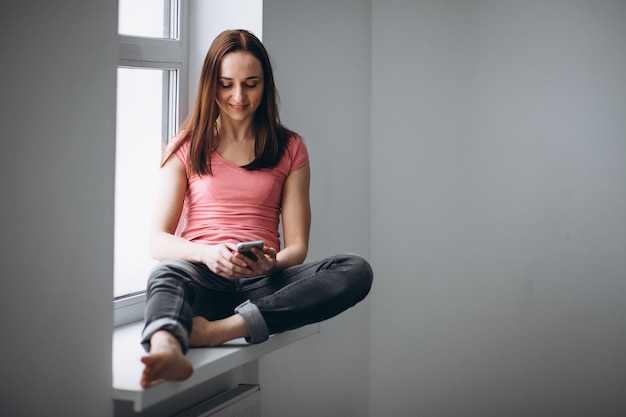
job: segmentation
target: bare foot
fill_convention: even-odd
[[[238,313],[225,319],[214,321],[209,321],[202,317],[193,317],[192,331],[189,340],[189,345],[193,347],[207,347],[220,345],[230,340],[249,336],[248,330],[243,319]]]
[[[143,388],[149,387],[165,381],[181,381],[190,377],[193,372],[193,367],[191,363],[184,355],[180,345],[176,338],[170,333],[166,331],[157,331],[151,338],[151,349],[148,355],[141,358],[142,363],[145,365],[140,383]]]

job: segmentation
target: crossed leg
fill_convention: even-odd
[[[140,382],[143,389],[165,381],[181,381],[190,377],[193,372],[193,366],[183,353],[180,343],[170,332],[162,330],[154,333],[150,339],[150,352],[145,356],[141,358],[144,368]],[[243,319],[238,313],[225,319],[214,321],[209,321],[202,317],[194,317],[192,331],[189,340],[189,347],[201,347],[218,346],[230,340],[249,336],[247,328]]]
[[[172,334],[164,330],[154,332],[150,340],[150,353],[140,359],[145,366],[140,381],[140,385],[144,388],[152,386],[164,381],[181,381],[190,377],[193,372],[193,367],[191,363],[184,355],[179,342]]]

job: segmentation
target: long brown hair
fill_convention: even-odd
[[[211,174],[210,155],[218,146],[217,121],[219,110],[216,100],[216,95],[222,60],[228,53],[243,51],[251,53],[260,61],[263,71],[264,88],[262,100],[254,115],[254,124],[256,137],[255,146],[255,159],[243,168],[250,170],[273,167],[277,165],[286,149],[289,136],[294,134],[280,123],[278,108],[279,99],[275,86],[269,56],[264,46],[256,36],[245,30],[228,30],[219,34],[212,43],[205,58],[200,78],[197,96],[192,109],[182,126],[185,136],[168,152],[163,157],[161,167],[188,140],[190,141],[189,162],[191,172],[201,175]]]

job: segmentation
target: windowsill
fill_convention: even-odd
[[[113,400],[128,401],[133,402],[133,408],[137,412],[177,394],[190,389],[204,382],[261,357],[267,354],[320,332],[320,324],[314,324],[272,336],[264,343],[252,345],[247,343],[244,339],[238,339],[218,347],[190,349],[187,356],[194,366],[194,374],[188,379],[181,382],[165,382],[144,390],[139,384],[141,374],[143,367],[140,358],[146,354],[140,343],[140,336],[143,326],[143,322],[136,322],[115,329],[113,337]]]

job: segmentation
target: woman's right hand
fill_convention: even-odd
[[[227,243],[225,244],[209,245],[205,245],[202,254],[202,262],[213,272],[225,278],[232,279],[250,276],[251,270],[244,261],[239,258],[232,256],[237,247],[233,244]]]

